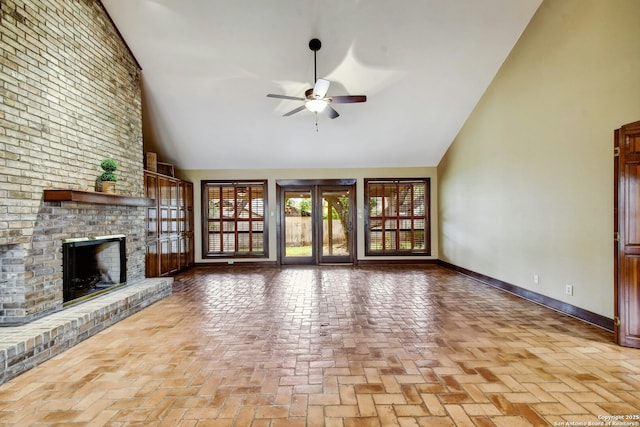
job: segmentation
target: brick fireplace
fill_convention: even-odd
[[[0,7],[0,29],[3,45],[0,51],[0,95],[3,105],[0,115],[0,384],[63,351],[114,323],[171,294],[172,278],[145,279],[146,232],[143,161],[141,69],[98,0],[67,1],[51,0],[3,0]],[[64,242],[114,235],[125,236],[126,285],[82,302],[65,306],[64,290]],[[101,161],[111,157],[118,162],[117,196],[98,195],[94,192]],[[83,198],[47,198],[52,189],[90,195]]]
[[[8,0],[1,3],[0,20],[3,48],[0,52],[0,75],[2,86],[3,111],[0,115],[0,275],[0,326],[29,323],[63,308],[63,240],[121,234],[126,236],[126,275],[128,283],[144,279],[145,245],[145,213],[143,207],[104,203],[65,201],[44,201],[44,189],[66,189],[94,192],[96,177],[101,173],[100,162],[105,158],[114,158],[118,164],[117,193],[132,197],[144,197],[143,166],[141,69],[98,0],[73,1],[43,0]]]
[[[84,239],[90,237],[120,234],[126,235],[126,281],[134,282],[144,278],[145,232],[144,211],[141,207],[119,206],[107,206],[73,202],[41,202],[41,207],[36,219],[29,242],[0,245],[0,261],[2,272],[2,278],[0,291],[1,311],[0,322],[7,324],[19,324],[28,322],[61,309],[64,302],[63,284],[65,272],[63,268],[63,242]]]

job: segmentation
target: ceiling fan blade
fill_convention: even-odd
[[[325,108],[325,111],[327,115],[330,119],[334,119],[338,117],[339,117],[339,113],[333,108],[329,105],[328,104]]]
[[[302,105],[284,114],[283,116],[290,116],[301,111],[305,109],[305,105]]]
[[[313,96],[316,98],[324,98],[326,95],[330,85],[330,81],[329,81],[325,79],[318,79],[315,84],[313,90]]]
[[[298,100],[304,101],[305,99],[305,98],[289,96],[286,95],[270,94],[265,95],[268,97],[281,99]]]
[[[335,96],[328,98],[334,103],[353,103],[366,102],[367,98],[365,95],[348,95],[344,96]]]

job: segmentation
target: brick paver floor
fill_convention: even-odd
[[[237,265],[226,267],[198,267],[176,276],[173,295],[130,317],[48,361],[0,386],[0,425],[5,426],[353,426],[546,426],[586,425],[620,416],[639,424],[640,400],[640,351],[615,346],[610,333],[490,287],[439,266],[321,267],[245,267]]]

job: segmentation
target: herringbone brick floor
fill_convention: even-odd
[[[0,387],[0,425],[7,426],[285,426],[517,426],[582,425],[611,420],[612,416],[636,417],[640,415],[640,351],[615,346],[610,333],[492,288],[438,266],[356,267],[236,267],[196,268],[175,277],[174,294],[16,378]]]

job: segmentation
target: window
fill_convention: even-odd
[[[430,255],[429,192],[430,179],[365,179],[365,206],[367,210],[365,233],[365,255]]]
[[[203,258],[211,258],[219,256],[231,257],[243,257],[247,256],[266,257],[268,241],[267,234],[267,224],[268,218],[264,217],[267,210],[267,181],[248,181],[244,182],[228,181],[202,181],[203,215]]]

